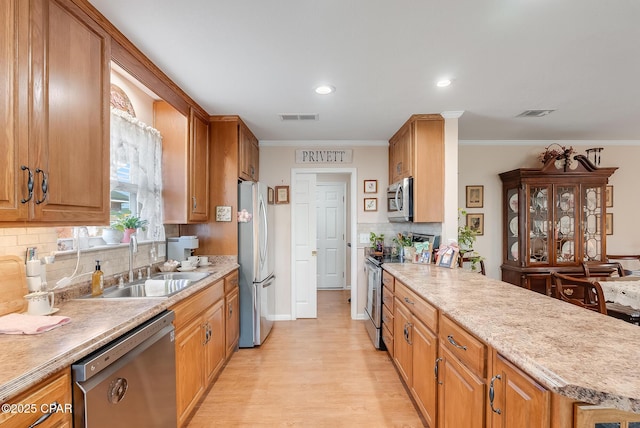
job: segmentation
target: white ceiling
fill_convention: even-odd
[[[640,0],[181,0],[88,0],[209,114],[239,114],[260,140],[388,140],[411,114],[465,111],[459,122],[460,140],[640,140],[640,21]],[[280,113],[319,113],[318,122],[281,122]],[[514,118],[526,109],[557,109],[551,115],[539,118]],[[325,82],[338,88],[334,94],[322,97],[313,93],[314,86]],[[450,77],[454,82],[449,88],[437,88],[434,83],[442,77]]]

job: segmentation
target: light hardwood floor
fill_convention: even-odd
[[[240,350],[233,355],[230,361],[197,409],[189,424],[188,428],[215,427],[424,427],[422,422],[399,378],[387,353],[375,350],[365,330],[364,321],[350,320],[349,293],[344,291],[318,291],[318,318],[277,322],[265,343],[258,348]]]

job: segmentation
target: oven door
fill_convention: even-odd
[[[382,269],[374,263],[368,260],[365,260],[365,270],[367,278],[367,301],[365,309],[369,317],[376,328],[380,328],[381,324],[381,291],[382,280],[381,282]]]

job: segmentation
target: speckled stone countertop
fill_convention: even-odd
[[[549,390],[576,400],[640,413],[640,327],[620,320],[584,309],[525,289],[461,269],[449,269],[428,265],[385,263],[383,268],[476,336],[515,364]]]
[[[72,322],[39,335],[0,335],[0,403],[4,403],[54,373],[64,368],[127,332],[133,328],[228,274],[240,266],[234,262],[224,262],[197,269],[199,271],[211,272],[211,275],[170,297],[105,299],[97,298],[93,299],[71,300],[56,305],[61,309],[56,315],[69,316]]]

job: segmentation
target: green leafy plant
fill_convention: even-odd
[[[466,223],[466,221],[460,225],[460,221],[461,217],[466,220],[466,216],[467,212],[463,209],[459,209],[458,222],[459,220],[458,233],[458,244],[460,253],[460,257],[467,257],[471,262],[471,269],[475,271],[477,269],[477,265],[483,258],[472,248],[476,240],[477,232],[469,227]]]
[[[401,247],[407,247],[412,246],[412,240],[408,235],[404,235],[400,233],[399,232],[397,236],[393,238],[393,242],[397,245]]]
[[[148,220],[143,220],[136,216],[129,214],[124,214],[120,213],[115,221],[111,223],[111,228],[122,231],[126,229],[140,229],[145,230],[148,224]]]
[[[384,243],[384,234],[377,235],[375,232],[370,232],[370,238],[371,248],[372,248],[377,251],[383,251]]]

